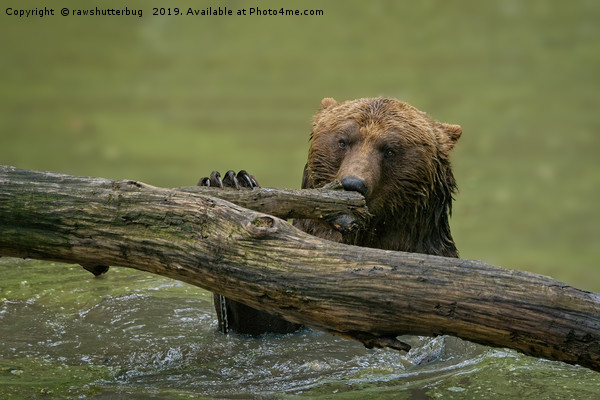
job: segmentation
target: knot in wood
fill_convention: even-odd
[[[277,231],[279,227],[279,221],[275,218],[268,215],[258,214],[246,224],[246,229],[250,232],[252,236],[256,238],[260,238],[268,236]]]
[[[337,230],[343,234],[351,233],[359,229],[360,225],[357,222],[355,217],[351,215],[344,214],[338,216],[333,220],[331,221],[331,225]]]

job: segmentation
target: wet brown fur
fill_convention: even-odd
[[[451,213],[451,205],[456,184],[449,162],[449,154],[462,132],[460,126],[436,122],[426,114],[403,102],[387,98],[365,98],[342,103],[326,97],[314,119],[311,130],[309,155],[302,182],[302,188],[317,188],[335,180],[341,181],[346,177],[354,177],[363,181],[368,189],[365,195],[369,209],[375,215],[368,228],[350,236],[345,236],[325,223],[311,220],[297,220],[295,225],[306,232],[330,240],[368,247],[458,257],[458,252],[451,235],[448,218]]]

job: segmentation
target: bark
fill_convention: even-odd
[[[263,213],[249,210],[220,199],[182,190],[157,188],[136,182],[86,178],[0,167],[0,254],[89,265],[110,265],[134,268],[184,281],[260,309],[277,313],[294,322],[361,341],[368,346],[384,346],[406,349],[395,337],[406,334],[431,335],[451,335],[482,344],[512,348],[530,355],[577,364],[600,371],[600,295],[583,291],[540,275],[488,265],[483,262],[349,246],[316,238],[298,230],[285,221]]]
[[[242,207],[272,215],[283,219],[298,218],[322,219],[330,223],[340,230],[346,233],[365,227],[371,217],[366,205],[364,197],[356,192],[345,192],[340,185],[331,184],[321,189],[299,190],[272,189],[266,188],[245,189],[239,190],[228,188],[223,189],[211,187],[181,187],[176,190],[216,197],[233,203]]]

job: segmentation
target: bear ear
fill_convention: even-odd
[[[459,139],[462,133],[462,129],[461,126],[457,125],[442,123],[440,125],[441,128],[451,140],[453,146],[455,142]]]
[[[320,108],[319,111],[324,110],[333,106],[337,104],[337,102],[335,99],[331,98],[323,98],[321,102]]]

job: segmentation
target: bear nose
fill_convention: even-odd
[[[358,178],[354,177],[346,177],[341,180],[341,184],[345,190],[350,191],[355,191],[361,193],[364,197],[368,193],[368,188],[364,181]]]

